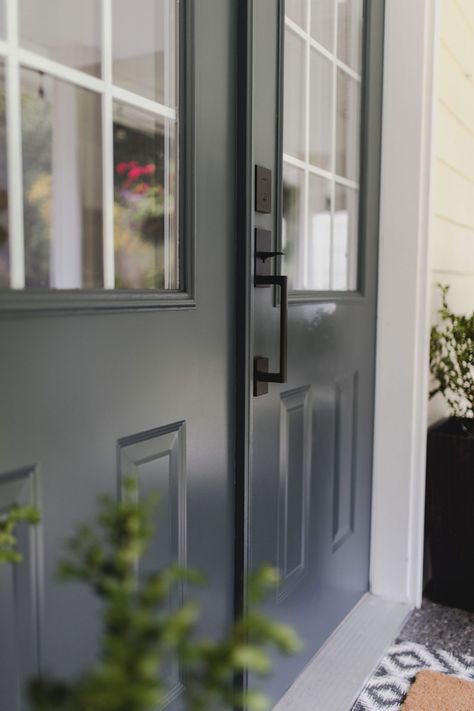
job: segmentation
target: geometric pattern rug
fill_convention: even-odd
[[[463,679],[474,681],[474,658],[467,655],[450,653],[443,650],[433,650],[419,644],[404,641],[396,643],[390,648],[371,678],[353,707],[351,711],[399,711],[418,672],[422,669],[428,669],[440,672]]]

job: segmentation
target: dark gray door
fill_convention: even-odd
[[[368,589],[376,320],[377,236],[383,3],[352,0],[286,0],[286,10],[278,0],[258,0],[253,3],[253,125],[254,163],[273,170],[271,213],[263,212],[254,204],[254,226],[272,233],[256,237],[269,245],[254,247],[256,273],[264,273],[267,266],[288,278],[288,306],[278,288],[253,288],[253,356],[268,358],[268,362],[256,360],[254,368],[278,373],[282,322],[279,310],[288,308],[287,373],[282,382],[258,382],[251,406],[252,438],[249,492],[250,523],[249,554],[251,568],[269,560],[282,570],[282,583],[270,608],[273,614],[296,627],[306,644],[304,653],[284,663],[268,688],[278,698]],[[282,248],[284,257],[261,260],[256,252]],[[283,127],[276,120],[283,107]],[[280,96],[279,67],[284,85]]]
[[[94,596],[77,584],[57,584],[55,569],[75,524],[92,518],[98,493],[116,493],[124,474],[136,473],[142,491],[157,490],[163,495],[156,536],[147,564],[156,567],[175,559],[204,571],[211,584],[203,596],[204,627],[213,634],[231,619],[233,595],[234,278],[235,210],[235,9],[232,0],[200,0],[181,4],[172,0],[24,1],[10,4],[9,42],[13,52],[0,63],[0,124],[2,237],[0,241],[1,325],[0,372],[0,511],[19,502],[33,502],[40,508],[42,525],[31,533],[20,531],[24,562],[18,569],[0,568],[0,709],[21,710],[20,690],[28,677],[42,669],[60,677],[77,674],[92,663],[98,648],[99,611]],[[179,704],[180,681],[177,674],[170,681],[169,707]]]

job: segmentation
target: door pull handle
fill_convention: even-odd
[[[287,349],[288,333],[287,329],[288,325],[288,283],[287,276],[274,275],[268,275],[262,276],[256,275],[254,279],[256,287],[267,286],[280,286],[280,338],[279,361],[279,372],[269,372],[269,359],[261,356],[254,357],[254,396],[259,396],[268,393],[268,383],[272,382],[277,383],[285,383],[287,380]]]

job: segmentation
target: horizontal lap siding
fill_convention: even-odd
[[[434,183],[433,189],[432,252],[433,321],[439,304],[439,297],[436,291],[436,283],[451,284],[449,301],[454,310],[461,312],[474,311],[474,4],[473,0],[441,0],[436,96]],[[433,401],[430,410],[430,421],[434,420],[445,414],[443,402]]]

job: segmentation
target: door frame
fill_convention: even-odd
[[[434,94],[438,29],[439,0],[386,0],[384,69],[378,305],[371,558],[370,592],[386,599],[419,607],[422,602],[426,443],[428,420],[430,307],[430,252],[431,206],[434,124]]]

